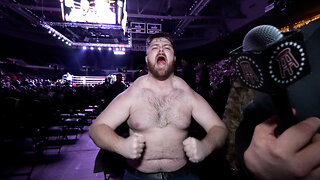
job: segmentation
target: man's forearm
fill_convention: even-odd
[[[119,152],[119,142],[123,141],[124,139],[124,138],[118,135],[113,129],[106,125],[102,124],[96,124],[91,126],[90,125],[89,133],[90,137],[94,142],[97,146],[103,149],[113,152]]]
[[[203,140],[202,138],[202,142],[208,147],[209,153],[209,155],[212,151],[221,147],[224,145],[227,137],[227,132],[228,132],[226,127],[224,126],[213,126],[207,133],[207,134]]]

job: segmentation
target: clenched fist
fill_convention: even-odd
[[[192,137],[189,137],[183,141],[184,151],[185,151],[187,156],[191,162],[197,163],[203,160],[209,153],[208,154],[208,149],[205,144],[197,139]]]
[[[140,134],[134,133],[124,140],[123,144],[122,142],[121,151],[123,156],[130,159],[139,159],[141,156],[144,150],[145,146],[145,138]]]

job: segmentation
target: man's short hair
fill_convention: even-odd
[[[150,45],[152,41],[153,40],[157,38],[163,38],[167,39],[173,46],[173,41],[169,34],[170,33],[163,32],[159,32],[161,33],[157,33],[150,36],[146,39],[146,47],[147,49]]]

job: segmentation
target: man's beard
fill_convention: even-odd
[[[153,64],[147,63],[148,68],[151,74],[157,79],[161,81],[168,79],[170,75],[174,73],[174,63],[169,64],[167,68],[165,69],[156,69],[156,64]]]

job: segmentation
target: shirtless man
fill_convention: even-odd
[[[149,69],[149,73],[139,78],[127,89],[123,93],[119,94],[97,118],[90,128],[90,136],[98,147],[120,154],[125,157],[130,168],[125,173],[124,179],[161,179],[165,178],[174,179],[178,178],[183,179],[199,179],[196,175],[186,170],[185,166],[188,160],[195,163],[201,161],[214,150],[223,146],[227,135],[227,130],[224,124],[204,99],[189,87],[185,81],[174,75],[174,64],[176,59],[171,39],[165,34],[161,33],[150,36],[147,40],[147,54],[145,59]],[[188,137],[188,131],[191,121],[192,116],[205,130],[207,134],[201,141],[192,137]],[[114,130],[124,122],[128,123],[130,136],[126,138],[117,135]]]

